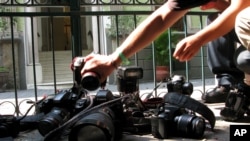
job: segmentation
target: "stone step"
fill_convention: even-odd
[[[70,64],[72,60],[72,55],[71,51],[56,51],[54,52],[55,56],[55,64],[53,64],[53,57],[52,52],[40,52],[39,55],[39,60],[42,66],[43,79],[43,83],[50,83],[54,82],[54,74],[53,65],[55,65],[56,82],[60,82],[71,81],[73,80],[73,73],[70,68]]]

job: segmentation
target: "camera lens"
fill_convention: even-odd
[[[82,126],[76,133],[76,137],[75,135],[76,140],[73,141],[109,141],[106,136],[103,130],[100,128],[96,126],[90,125],[84,125],[86,126]],[[89,134],[86,134],[87,133]]]
[[[5,137],[10,137],[8,136],[16,137],[18,135],[19,131],[17,127],[19,127],[19,123],[16,118],[17,117],[15,117],[12,115],[0,115],[0,138]]]
[[[54,129],[58,127],[64,123],[65,121],[69,119],[69,114],[70,114],[68,110],[56,107],[54,107],[51,111],[51,112],[46,115],[45,116],[39,123],[38,128],[38,129],[40,133],[40,134],[44,136],[45,135]]]
[[[89,72],[85,73],[82,77],[81,83],[82,87],[88,90],[93,91],[97,89],[100,85],[99,78],[97,74],[92,72]]]
[[[193,93],[193,84],[189,82],[185,82],[182,87],[183,94],[190,95]]]
[[[183,135],[181,136],[186,136],[196,138],[201,138],[203,136],[205,129],[205,120],[202,118],[196,116],[186,114],[179,116],[175,117],[176,127],[178,134]]]
[[[115,128],[111,116],[113,112],[110,110],[108,110],[108,113],[107,113],[103,111],[97,111],[84,117],[76,123],[76,124],[72,129],[69,135],[69,141],[101,141],[99,140],[106,141],[112,141],[114,140],[115,132]],[[111,114],[111,115],[109,114],[110,112]]]

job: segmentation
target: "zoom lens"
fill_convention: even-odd
[[[202,118],[196,116],[185,114],[180,116],[175,117],[175,121],[177,125],[176,126],[177,131],[179,135],[184,136],[195,138],[201,138],[203,136],[205,129],[205,120]]]
[[[114,113],[110,110],[108,110],[107,113],[103,111],[97,111],[91,114],[90,114],[78,121],[71,131],[69,135],[69,141],[110,141],[114,141],[115,132],[115,128],[110,114]]]
[[[51,111],[50,113],[46,114],[44,118],[39,122],[38,129],[41,135],[45,136],[46,134],[55,129],[64,123],[69,119],[70,113],[68,110],[62,108],[54,107]]]

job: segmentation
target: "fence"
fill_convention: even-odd
[[[49,85],[53,87],[53,91],[56,92],[59,84],[72,84],[74,80],[74,75],[71,71],[63,72],[68,66],[73,57],[78,56],[83,56],[93,51],[103,54],[111,53],[142,20],[153,11],[156,7],[162,3],[156,1],[134,0],[111,0],[113,1],[97,0],[90,1],[84,0],[76,0],[72,1],[68,0],[26,0],[22,1],[18,0],[8,0],[0,2],[1,7],[0,20],[1,37],[0,40],[0,67],[4,68],[4,71],[0,72],[1,80],[5,80],[5,83],[1,81],[0,91],[0,95],[4,95],[7,90],[10,94],[1,100],[4,104],[8,103],[10,97],[14,98],[11,105],[15,105],[15,113],[21,114],[20,104],[25,100],[25,93],[32,93],[33,100],[37,101],[42,94],[39,90],[40,86]],[[165,48],[170,50],[169,55],[170,63],[170,74],[182,74],[186,76],[187,80],[191,78],[203,79],[203,87],[205,84],[205,77],[213,77],[207,68],[205,58],[205,50],[202,48],[200,53],[192,61],[180,64],[171,57],[174,46],[171,40],[172,35],[177,35],[181,38],[194,33],[202,28],[205,22],[205,18],[211,12],[190,12],[169,30],[171,34],[169,38],[169,46]],[[156,84],[155,75],[155,58],[144,57],[150,55],[154,56],[154,42],[142,51],[131,58],[132,64],[142,66],[147,76],[143,81],[152,81]],[[109,79],[110,83],[115,83],[115,77],[113,74]],[[198,70],[201,74],[196,74]]]

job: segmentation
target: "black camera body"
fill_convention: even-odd
[[[189,113],[187,110],[178,106],[167,103],[164,103],[157,111],[151,119],[152,133],[152,134],[155,138],[166,139],[175,136],[185,137],[194,138],[200,138],[203,136],[205,128],[205,120],[202,118]]]
[[[173,75],[175,76],[171,77],[169,81],[167,81],[167,86],[168,92],[178,92],[185,95],[191,95],[193,92],[193,84],[189,82],[186,81],[184,76],[180,75]]]
[[[94,72],[88,72],[82,75],[81,72],[81,71],[85,64],[84,59],[86,58],[82,57],[75,57],[72,62],[71,64],[71,68],[74,72],[74,76],[75,84],[77,85],[81,85],[81,87],[90,91],[96,90],[96,89],[105,84],[100,82],[100,78],[99,74],[98,74]]]
[[[191,110],[179,105],[170,103],[167,99],[166,97],[169,95],[177,96],[171,100],[182,100],[182,97],[186,99],[190,98],[189,96],[191,95],[193,91],[193,87],[192,83],[188,82],[186,82],[185,77],[181,75],[176,75],[172,77],[171,77],[169,81],[167,81],[167,85],[168,93],[166,94],[165,95],[163,99],[163,103],[156,109],[151,119],[152,133],[152,134],[155,138],[166,139],[171,137],[172,136],[177,136],[193,138],[201,138],[203,135],[205,130],[206,122],[205,124],[205,119],[203,117],[199,117],[194,114],[195,112]],[[181,103],[182,101],[178,101]]]
[[[113,95],[111,91],[107,90],[99,90],[93,98],[93,110],[89,110],[91,111],[87,113],[85,113],[85,116],[76,122],[74,126],[72,128],[69,135],[69,141],[79,141],[83,140],[90,141],[97,141],[101,140],[106,141],[114,141],[121,138],[122,134],[122,129],[124,122],[123,105],[121,100],[119,96],[117,96]],[[109,105],[108,102],[112,102]]]
[[[228,95],[225,103],[225,107],[221,110],[220,114],[223,119],[227,121],[236,121],[243,118],[245,115],[245,114],[249,115],[250,113],[250,98],[241,92],[235,91],[230,91]]]
[[[15,116],[11,115],[0,115],[0,138],[4,137],[13,136],[11,137],[16,137],[18,135],[19,131],[19,122]]]
[[[87,90],[91,90],[89,91],[96,90],[101,85],[99,79],[99,75],[93,72],[89,72],[83,75],[81,75],[81,71],[85,64],[84,59],[86,58],[82,57],[75,57],[72,62],[71,64],[71,68],[73,72],[74,76],[74,85],[71,89],[67,90],[63,90],[54,95],[49,97],[41,102],[37,105],[38,113],[45,113],[44,119],[40,120],[38,128],[39,132],[44,136],[51,131],[57,128],[62,125],[67,121],[80,112],[86,108],[90,104],[90,100],[87,96],[88,94]]]
[[[43,113],[39,113],[39,114],[19,117],[17,117],[13,115],[0,115],[0,138],[9,137],[17,137],[20,132],[37,129],[38,124],[39,120],[41,120],[42,119],[44,115]]]
[[[38,130],[41,135],[45,135],[54,129],[55,129],[64,123],[75,115],[82,110],[88,105],[88,99],[81,97],[86,94],[83,90],[80,94],[76,94],[76,92],[72,91],[74,89],[69,89],[71,90],[63,90],[54,95],[49,97],[38,104],[37,106],[39,113],[43,113],[46,115],[39,121]]]

